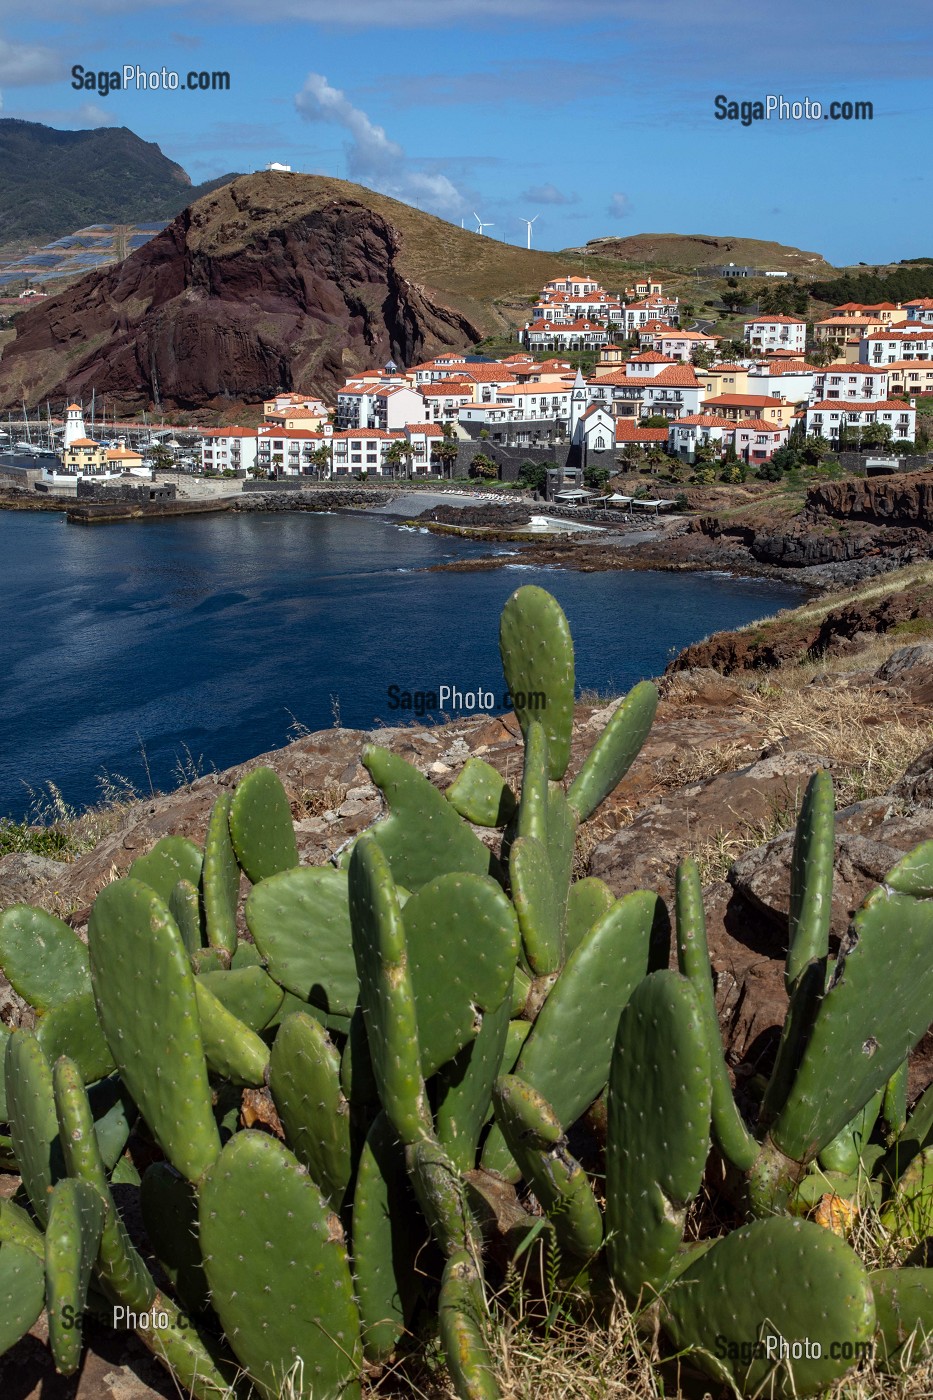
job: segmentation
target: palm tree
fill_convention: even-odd
[[[314,466],[317,475],[321,476],[329,470],[331,458],[330,449],[326,444],[322,443],[311,452],[308,457],[309,462]]]
[[[410,442],[398,440],[393,442],[386,452],[384,460],[395,468],[397,474],[399,468],[408,468],[407,474],[411,476],[411,460],[415,449]]]
[[[443,436],[442,441],[435,447],[435,454],[441,461],[446,475],[452,476],[453,464],[456,460],[459,452],[459,444],[453,424],[446,421],[442,426]]]

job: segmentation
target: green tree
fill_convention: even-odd
[[[442,425],[443,437],[434,449],[434,454],[441,462],[444,474],[448,477],[452,476],[453,465],[456,461],[459,451],[459,442],[453,424],[446,422]]]
[[[520,465],[518,473],[518,481],[528,489],[540,493],[545,490],[547,479],[547,469],[545,463],[527,460]]]
[[[385,461],[391,464],[396,474],[407,472],[407,475],[411,476],[411,460],[414,454],[414,449],[411,443],[407,441],[397,440],[391,444],[385,455]]]
[[[721,300],[726,309],[733,313],[746,304],[746,294],[742,289],[730,289],[722,293]]]
[[[714,356],[711,350],[705,346],[698,346],[692,351],[691,360],[695,367],[703,369],[709,368],[714,361]]]
[[[308,461],[314,468],[316,476],[321,477],[329,473],[331,461],[331,450],[324,442],[311,451],[308,457]]]
[[[669,419],[663,415],[655,415],[649,416],[642,421],[641,426],[649,428],[667,428],[669,425]]]
[[[471,461],[469,469],[470,476],[481,479],[492,480],[497,480],[499,476],[499,468],[497,463],[483,453],[478,453]]]
[[[861,447],[874,448],[886,447],[891,443],[892,437],[891,429],[888,425],[876,422],[868,424],[861,432]]]
[[[602,491],[608,482],[610,475],[608,468],[591,463],[584,468],[583,478],[586,486],[593,490]]]

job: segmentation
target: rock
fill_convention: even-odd
[[[124,413],[142,411],[158,401],[167,409],[221,408],[229,415],[231,402],[255,403],[295,384],[329,396],[350,373],[391,359],[406,365],[480,339],[481,329],[408,276],[402,233],[387,217],[349,195],[347,189],[311,176],[293,175],[286,182],[261,173],[236,180],[194,202],[161,233],[116,266],[94,272],[17,318],[15,339],[5,346],[0,371],[0,405],[88,397],[93,385]]]
[[[926,672],[933,669],[933,643],[922,643],[897,649],[878,669],[876,675],[878,679],[884,681],[899,680],[919,669]]]
[[[61,887],[69,871],[69,865],[28,852],[22,853],[14,852],[0,858],[0,908],[17,903],[48,902]]]

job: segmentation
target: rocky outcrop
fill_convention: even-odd
[[[261,177],[244,177],[190,206],[164,231],[116,267],[90,275],[17,318],[16,336],[0,360],[0,406],[89,397],[94,388],[123,414],[157,406],[180,411],[258,402],[283,388],[330,394],[353,371],[392,359],[404,364],[479,339],[480,331],[462,313],[442,303],[400,271],[401,233],[383,214],[351,198],[288,200],[279,212],[273,185]]]
[[[830,516],[839,519],[864,521],[887,526],[917,527],[923,531],[933,530],[933,471],[868,478],[854,478],[842,481],[820,483],[811,487],[807,494],[806,511],[811,517]]]

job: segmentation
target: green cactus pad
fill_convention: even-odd
[[[168,1370],[182,1394],[196,1400],[230,1400],[237,1369],[231,1360],[221,1354],[215,1338],[207,1333],[202,1335],[187,1317],[183,1316],[172,1299],[162,1294],[154,1294],[151,1304],[146,1311],[140,1311],[135,1331],[153,1355],[157,1357]]]
[[[571,886],[574,855],[578,824],[576,816],[559,784],[551,782],[548,801],[548,836],[547,847],[557,901],[561,926],[565,923],[567,902]]]
[[[777,1146],[792,1159],[804,1162],[821,1150],[888,1080],[933,1021],[933,901],[919,901],[903,895],[883,896],[869,901],[854,919],[854,946],[837,965],[831,984],[820,1006],[800,1066],[772,1134]],[[876,990],[883,985],[887,995],[879,997]]]
[[[906,1126],[909,1077],[909,1063],[905,1060],[894,1073],[885,1087],[882,1104],[881,1117],[884,1125],[886,1141],[890,1144],[900,1135]]]
[[[586,821],[623,778],[640,752],[654,720],[658,702],[658,691],[651,682],[645,681],[636,685],[619,705],[582,765],[568,792],[568,800],[582,821]]]
[[[247,774],[239,783],[232,797],[229,812],[229,830],[237,860],[251,882],[255,884],[274,875],[298,866],[299,858],[289,802],[281,782],[273,770],[267,767],[259,767]],[[228,940],[229,929],[224,932],[222,926],[215,924],[219,937]],[[223,870],[221,878],[230,879],[229,871]],[[222,946],[233,947],[226,940]]]
[[[477,1149],[482,1128],[490,1115],[492,1087],[502,1068],[511,1023],[509,1019],[510,999],[506,995],[498,1008],[484,1014],[479,1034],[448,1064],[442,1067],[437,1078],[435,1120],[438,1139],[458,1169],[467,1172],[476,1166]]]
[[[252,1030],[257,1032],[266,1028],[274,1019],[286,1000],[283,990],[260,966],[243,966],[229,971],[206,972],[198,975],[198,981],[204,986],[235,1016]]]
[[[604,917],[615,902],[615,897],[607,885],[597,877],[586,877],[571,884],[568,901],[565,935],[565,951],[568,958],[589,931]]]
[[[58,1183],[52,1193],[45,1239],[45,1258],[49,1341],[56,1368],[62,1375],[70,1376],[78,1369],[82,1348],[81,1323],[93,1266],[97,1256],[104,1220],[104,1205],[98,1193],[86,1182],[69,1178]]]
[[[201,1250],[212,1299],[230,1345],[265,1400],[278,1400],[284,1381],[300,1358],[303,1363],[303,1384],[294,1395],[324,1400],[339,1396],[344,1400],[359,1394],[358,1377],[361,1367],[360,1323],[342,1230],[310,1176],[286,1148],[263,1134],[247,1131],[238,1133],[223,1150],[201,1185],[199,1208]]]
[[[539,1015],[517,1061],[516,1074],[545,1098],[566,1130],[597,1097],[607,1082],[619,1017],[633,991],[646,975],[652,928],[658,901],[656,895],[637,891],[616,902],[584,938],[566,964]]]
[[[676,874],[676,916],[678,963],[680,971],[691,983],[697,996],[706,1030],[712,1077],[712,1124],[715,1137],[723,1155],[741,1171],[749,1171],[758,1156],[759,1145],[747,1128],[734,1101],[731,1084],[723,1055],[719,1020],[716,1008],[707,940],[701,880],[695,861],[688,859],[679,864]]]
[[[481,1013],[495,1011],[509,994],[519,946],[518,926],[512,906],[496,882],[485,876],[470,874],[448,874],[426,884],[406,902],[402,915],[409,970],[415,1005],[422,1074],[427,1078],[458,1054],[478,1033]]]
[[[662,1325],[678,1349],[687,1352],[709,1374],[734,1386],[740,1395],[807,1396],[821,1391],[851,1368],[871,1341],[876,1314],[869,1279],[855,1253],[831,1232],[809,1222],[775,1217],[746,1225],[723,1238],[684,1271],[662,1300]],[[774,1353],[782,1340],[790,1346],[807,1342],[821,1355],[791,1360],[792,1373],[766,1354],[767,1338]]]
[[[656,971],[637,986],[619,1020],[609,1080],[606,1173],[608,1256],[612,1277],[631,1302],[646,1302],[664,1285],[682,1240],[688,1205],[699,1190],[709,1149],[711,1109],[711,1081],[708,1031],[698,996],[689,980],[673,971]]]
[[[603,1220],[585,1171],[567,1151],[558,1119],[542,1096],[515,1076],[504,1076],[497,1081],[494,1091],[496,1121],[523,1176],[551,1221],[561,1250],[579,1259],[590,1258],[598,1252],[603,1242]]]
[[[378,843],[388,859],[395,882],[413,892],[438,876],[451,872],[492,873],[496,867],[494,856],[461,819],[453,807],[433,785],[405,760],[378,746],[364,745],[362,752],[362,761],[383,793],[390,809],[389,815],[376,822],[366,834]]]
[[[186,1311],[195,1314],[203,1313],[209,1305],[209,1291],[198,1241],[198,1209],[197,1196],[191,1184],[166,1162],[155,1162],[148,1168],[142,1178],[139,1199],[143,1221],[150,1244]]]
[[[548,814],[549,780],[547,735],[539,719],[531,719],[526,730],[521,795],[517,816],[516,828],[518,836],[534,838],[546,849],[548,833]]]
[[[803,969],[813,960],[825,961],[828,951],[834,866],[835,812],[832,778],[828,772],[819,769],[810,779],[797,822],[792,856],[788,926],[788,950],[785,972],[785,984],[789,996]]]
[[[97,1192],[106,1207],[97,1263],[100,1276],[117,1300],[133,1310],[145,1310],[155,1294],[155,1286],[142,1260],[132,1244],[113,1203],[88,1098],[77,1066],[63,1057],[54,1066],[54,1101],[60,1129],[60,1142],[69,1176],[85,1182]]]
[[[12,1033],[7,1042],[5,1056],[5,1084],[11,1136],[23,1185],[38,1220],[44,1227],[48,1219],[49,1199],[54,1183],[65,1174],[54,1099],[51,1067],[35,1035],[20,1028]]]
[[[442,1279],[438,1314],[441,1344],[458,1396],[463,1400],[500,1400],[501,1394],[495,1375],[493,1363],[485,1340],[483,1322],[488,1313],[478,1268],[470,1253],[460,1250],[448,1259]]]
[[[198,1180],[220,1148],[203,1050],[194,976],[182,940],[163,902],[149,887],[134,880],[118,880],[105,887],[96,899],[89,925],[91,975],[102,1028],[125,1083],[167,1157],[190,1180]]]
[[[233,795],[226,791],[218,797],[211,811],[206,835],[201,887],[207,936],[210,945],[232,955],[237,950],[237,910],[240,882],[240,872],[230,832],[230,813]]]
[[[51,1064],[61,1055],[66,1055],[77,1062],[85,1082],[90,1083],[109,1075],[115,1068],[114,1060],[101,1028],[93,993],[88,986],[87,990],[60,1003],[38,1020],[36,1028],[37,1038]]]
[[[90,989],[87,948],[67,924],[42,910],[25,905],[17,905],[4,910],[0,916],[0,966],[15,991],[40,1012],[45,1012],[77,993]]]
[[[517,803],[514,794],[497,770],[480,758],[470,757],[456,778],[445,791],[444,796],[458,813],[473,824],[489,828],[504,827],[513,818],[517,810]]]
[[[132,862],[127,873],[127,877],[140,881],[156,892],[165,904],[169,902],[176,884],[182,879],[197,887],[200,882],[203,858],[201,851],[195,843],[183,837],[169,836],[159,840],[151,851]]]
[[[302,867],[265,879],[250,892],[245,909],[247,923],[272,977],[291,993],[332,1013],[351,1016],[359,995],[350,924],[346,872],[329,867]]]
[[[521,932],[523,949],[531,970],[538,976],[558,971],[561,965],[563,953],[559,903],[546,846],[532,836],[524,836],[516,839],[511,846],[509,864],[513,898]]]
[[[872,1272],[870,1280],[877,1313],[876,1351],[877,1361],[882,1368],[893,1373],[908,1372],[933,1354],[933,1268],[893,1268]]]
[[[37,1228],[27,1211],[8,1198],[0,1198],[0,1245],[13,1244],[29,1250],[44,1264],[45,1252],[43,1233]]]
[[[279,1029],[273,1046],[270,1065],[269,1086],[285,1131],[288,1146],[306,1167],[333,1210],[340,1210],[351,1175],[350,1110],[340,1086],[340,1058],[323,1027],[309,1014],[299,1012],[286,1018]]]
[[[851,1174],[857,1172],[880,1112],[884,1092],[880,1089],[843,1129],[819,1152],[819,1163],[825,1170]]]
[[[355,845],[349,868],[349,906],[360,989],[360,1000],[374,1074],[380,1098],[399,1137],[407,1144],[416,1141],[430,1128],[431,1120],[421,1070],[415,1001],[408,960],[404,923],[388,858],[373,837],[367,834]]]
[[[895,892],[918,898],[930,898],[933,894],[933,841],[928,840],[921,843],[899,861],[885,876],[884,885]]]
[[[563,777],[569,763],[572,734],[575,676],[573,644],[566,616],[554,597],[537,586],[525,586],[513,593],[504,606],[500,620],[499,639],[502,664],[517,718],[525,736],[532,721],[540,718],[547,735],[550,777],[558,781]]]
[[[169,911],[178,928],[185,946],[190,955],[200,950],[202,943],[200,896],[195,885],[186,879],[182,879],[173,887],[168,902]]]
[[[363,1332],[363,1346],[366,1359],[377,1363],[390,1357],[411,1318],[419,1291],[416,1272],[416,1255],[423,1242],[413,1224],[415,1219],[402,1147],[385,1113],[380,1113],[370,1128],[360,1155],[354,1189],[352,1220],[353,1267]]]
[[[32,1328],[42,1312],[45,1300],[45,1275],[43,1263],[32,1250],[16,1244],[4,1242],[0,1247],[0,1354],[6,1353]]]
[[[261,1038],[226,1008],[199,979],[195,983],[196,1001],[204,1056],[210,1069],[236,1085],[263,1086],[270,1057],[269,1048]]]

